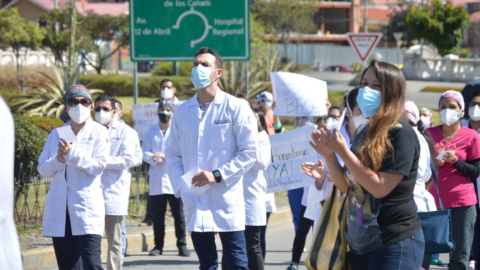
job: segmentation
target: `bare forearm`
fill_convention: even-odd
[[[344,176],[344,172],[337,159],[336,155],[332,155],[329,157],[325,158],[326,161],[328,166],[328,170],[332,180],[335,185],[341,192],[345,193],[348,191],[349,185],[346,181]]]

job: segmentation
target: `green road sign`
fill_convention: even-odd
[[[250,60],[250,24],[249,20],[250,0],[130,0],[130,15],[131,57],[133,61],[191,61],[197,49],[206,46],[215,50],[226,60]]]

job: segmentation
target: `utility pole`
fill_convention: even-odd
[[[249,61],[246,61],[245,64],[245,78],[246,76],[245,83],[245,93],[246,95],[248,99],[249,97]]]
[[[421,42],[420,55],[420,59],[423,59],[423,52],[424,40],[425,39],[421,38]],[[421,3],[422,11],[424,8],[424,0],[422,0]]]
[[[367,33],[368,33],[368,0],[363,0],[365,1],[364,4],[364,32]]]

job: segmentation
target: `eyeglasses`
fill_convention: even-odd
[[[330,118],[338,119],[342,116],[340,115],[328,115],[328,118]]]
[[[83,106],[85,107],[89,107],[91,104],[91,103],[90,99],[86,98],[79,100],[75,98],[71,98],[67,100],[67,105],[70,107],[76,107],[79,103]]]
[[[95,110],[95,112],[100,112],[102,110],[106,112],[108,112],[112,110],[113,109],[111,109],[107,107],[96,107]]]

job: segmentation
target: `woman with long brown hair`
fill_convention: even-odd
[[[387,269],[392,270],[407,269],[418,270],[422,264],[425,245],[423,233],[413,198],[413,191],[415,186],[420,149],[418,138],[410,124],[404,120],[405,88],[405,79],[398,68],[385,62],[373,61],[362,75],[361,88],[357,97],[357,103],[364,117],[369,117],[370,122],[359,127],[350,149],[346,143],[345,139],[337,130],[331,131],[326,127],[312,134],[313,143],[311,144],[326,160],[332,180],[340,191],[349,193],[347,232],[347,239],[351,252],[351,260],[352,270],[360,269],[365,270]],[[344,161],[345,166],[341,168],[335,153]]]

